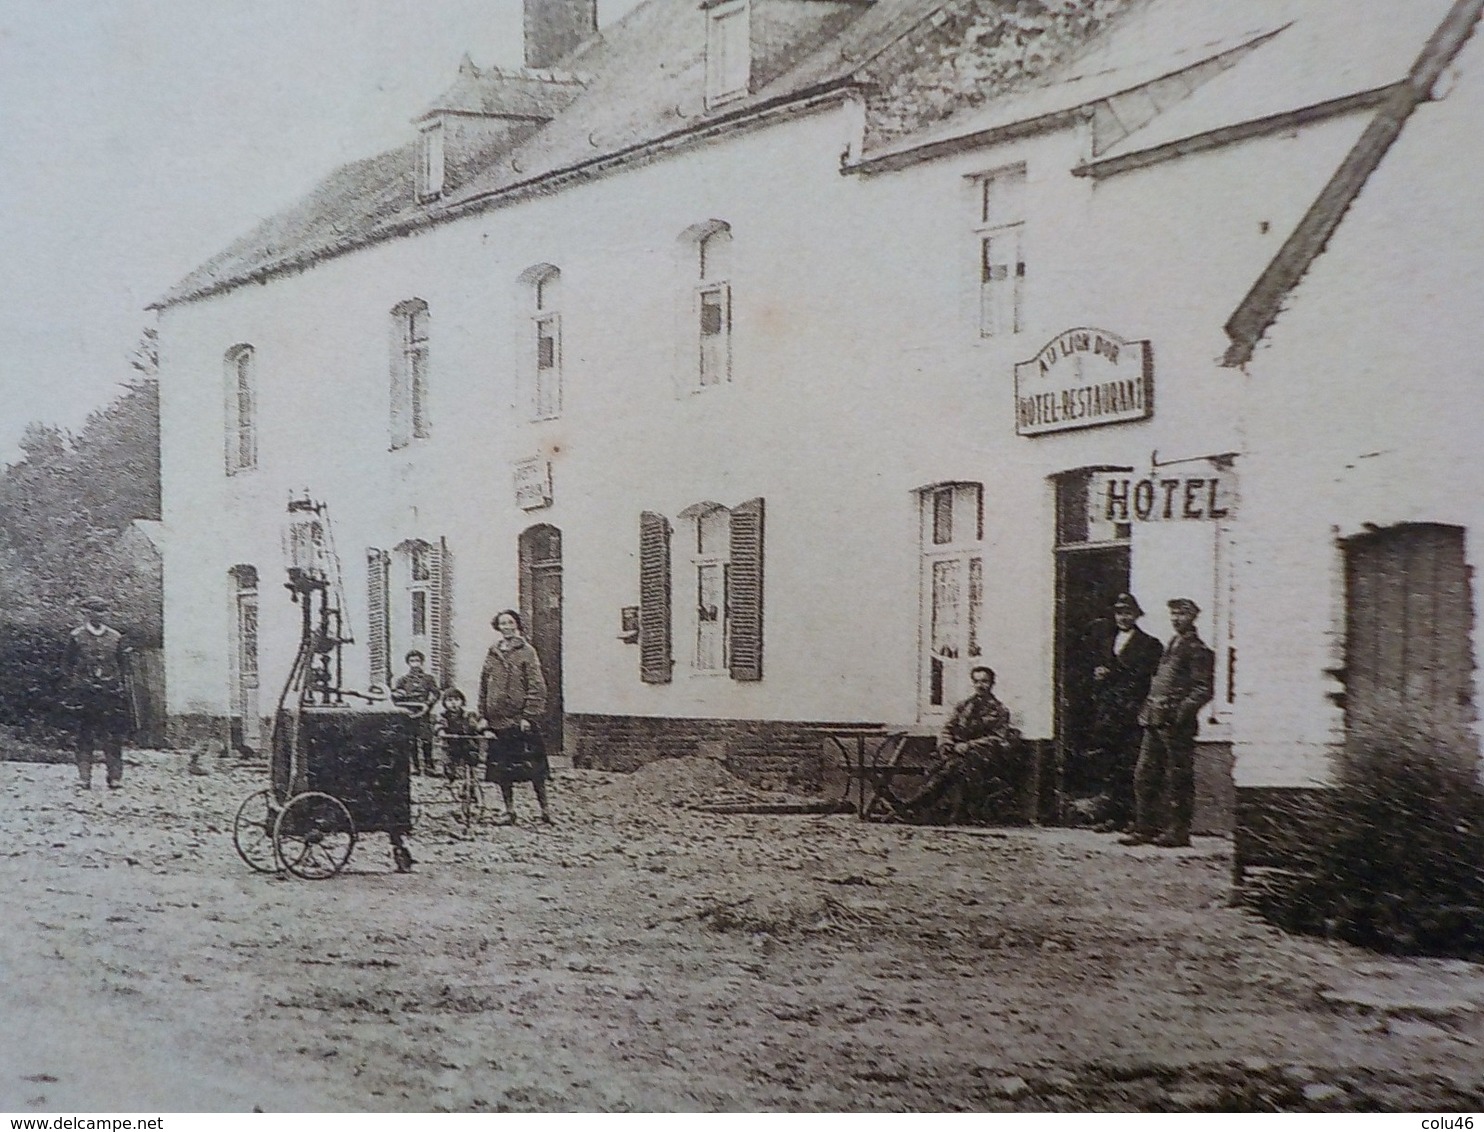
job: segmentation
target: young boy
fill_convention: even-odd
[[[437,680],[424,670],[425,656],[421,651],[413,649],[404,656],[409,671],[394,682],[390,693],[392,701],[402,707],[417,718],[417,728],[412,749],[409,753],[412,773],[419,774],[419,753],[421,757],[422,773],[434,774],[432,709],[439,699],[440,689]]]
[[[443,695],[443,712],[436,729],[438,737],[444,741],[447,761],[445,770],[449,778],[453,777],[458,767],[464,763],[477,764],[482,758],[478,737],[490,733],[488,725],[474,713],[467,710],[464,694],[458,688],[450,688]]]

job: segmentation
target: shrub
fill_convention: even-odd
[[[1438,742],[1414,735],[1396,735],[1351,753],[1335,803],[1330,836],[1320,850],[1314,876],[1297,896],[1322,916],[1327,932],[1351,942],[1385,952],[1456,956],[1484,956],[1484,798],[1477,781],[1473,752],[1458,753]]]

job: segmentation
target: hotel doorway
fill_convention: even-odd
[[[1129,524],[1105,522],[1090,510],[1089,489],[1094,472],[1120,469],[1083,468],[1056,476],[1055,619],[1054,679],[1055,683],[1055,741],[1059,782],[1055,783],[1063,820],[1071,820],[1077,799],[1089,799],[1105,792],[1107,768],[1091,763],[1084,755],[1093,718],[1091,665],[1086,642],[1093,623],[1111,617],[1111,608],[1118,595],[1130,590],[1131,558],[1131,529]]]

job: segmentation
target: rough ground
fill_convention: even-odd
[[[464,841],[431,791],[422,799],[413,875],[393,874],[384,835],[367,836],[340,877],[319,883],[255,875],[235,857],[229,831],[239,801],[264,784],[265,771],[212,760],[206,778],[186,775],[184,755],[132,752],[124,791],[74,793],[70,767],[0,762],[0,883],[7,897],[0,935],[0,1111],[736,1109],[747,1110],[1095,1110],[1220,1109],[1477,1111],[1484,1107],[1484,976],[1466,963],[1393,960],[1277,932],[1228,905],[1228,844],[1209,838],[1184,852],[1118,848],[1109,837],[1059,830],[957,831],[860,824],[851,816],[717,816],[690,811],[688,804],[746,793],[714,763],[667,762],[630,776],[561,770],[552,784],[556,826],[485,827]]]

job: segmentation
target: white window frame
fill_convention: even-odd
[[[718,226],[699,237],[695,250],[699,281],[693,297],[696,343],[696,386],[703,389],[728,384],[732,379],[732,298],[730,278],[732,234],[729,226]],[[708,330],[708,311],[720,311],[716,327]]]
[[[432,608],[434,598],[432,578],[427,558],[432,552],[432,545],[417,539],[398,547],[398,567],[404,598],[401,609],[391,611],[398,629],[395,656],[389,659],[394,671],[406,652],[416,649],[431,661],[433,655]],[[422,613],[422,633],[417,632],[417,612],[420,598]],[[420,561],[424,568],[419,571]]]
[[[982,338],[1001,338],[1021,333],[1025,326],[1025,281],[1026,277],[1025,230],[1026,165],[1019,163],[974,176],[976,219],[974,223],[976,276],[976,317],[978,336]]]
[[[445,190],[446,144],[444,127],[441,119],[436,119],[422,126],[418,137],[416,179],[416,196],[421,203],[441,198]]]
[[[730,540],[730,510],[722,505],[705,504],[691,510],[687,515],[692,550],[688,575],[688,599],[685,604],[688,633],[687,665],[693,674],[709,676],[730,674],[730,603],[729,596]],[[707,604],[704,600],[708,580],[721,591],[711,593],[720,600]],[[715,541],[708,544],[705,537],[708,523]]]
[[[945,716],[970,692],[969,670],[984,662],[985,646],[984,585],[986,572],[982,484],[950,481],[919,490],[919,545],[922,567],[919,652],[922,659],[919,697],[922,718]],[[951,640],[942,640],[938,634],[937,613],[938,579],[951,571],[957,575],[958,595],[954,608],[956,616]],[[934,699],[935,661],[941,673],[941,695]]]
[[[751,14],[749,0],[726,0],[707,9],[706,64],[706,101],[708,107],[714,107],[744,97],[750,92],[751,76]]]
[[[394,333],[392,367],[392,397],[401,399],[402,404],[392,403],[392,449],[399,449],[411,442],[429,437],[431,432],[429,364],[430,360],[431,318],[429,305],[423,299],[410,299],[396,305],[392,311]],[[398,414],[405,414],[405,432],[397,426]]]
[[[225,462],[227,475],[235,475],[257,467],[257,398],[256,351],[252,345],[244,343],[231,348],[224,357],[224,390],[226,409]]]
[[[532,419],[538,420],[558,418],[563,408],[562,327],[560,306],[561,272],[553,267],[533,280],[530,289],[531,311],[530,317],[531,337],[530,342],[532,382]],[[550,364],[544,366],[541,347],[543,338],[549,338],[552,344]]]

